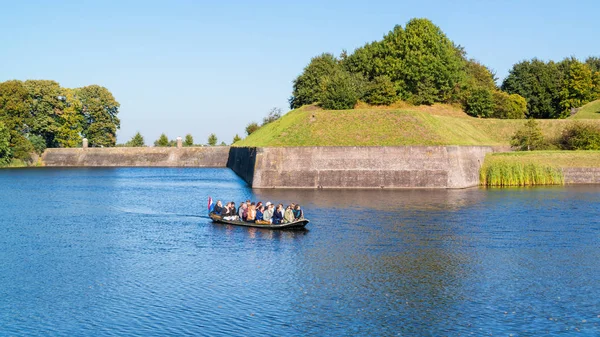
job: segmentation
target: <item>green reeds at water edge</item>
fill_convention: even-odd
[[[530,163],[523,163],[504,160],[492,160],[486,162],[480,170],[480,184],[484,186],[504,187],[505,186],[523,186],[546,185],[564,185],[564,179],[562,169],[546,165]]]

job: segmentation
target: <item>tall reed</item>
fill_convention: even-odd
[[[516,162],[504,159],[497,159],[491,160],[487,159],[480,171],[480,184],[484,186],[493,186],[497,187],[510,186],[523,186],[546,185],[560,185],[564,184],[564,177],[561,169],[548,165],[544,165],[533,163],[526,163]]]

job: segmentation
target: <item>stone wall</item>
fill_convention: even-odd
[[[563,172],[565,184],[600,184],[600,168],[564,168]]]
[[[47,149],[42,156],[42,160],[45,166],[60,167],[171,167],[226,167],[229,154],[229,147],[225,146],[215,147],[198,147],[170,148],[149,147],[131,148],[120,147],[116,148],[56,149]]]
[[[492,147],[466,146],[401,146],[397,147],[311,147],[231,148],[229,166],[254,188],[465,188],[479,185],[479,170],[486,154],[493,151]]]

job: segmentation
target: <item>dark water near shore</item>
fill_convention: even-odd
[[[600,336],[600,187],[584,187],[440,191],[312,191],[249,190],[229,169],[121,169],[54,169],[0,170],[0,336],[164,336],[168,335],[245,336],[257,335],[298,336],[355,336],[562,335]],[[208,195],[228,200],[298,201],[312,221],[307,232],[281,232],[214,225],[205,216]]]

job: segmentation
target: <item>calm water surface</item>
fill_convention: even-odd
[[[438,191],[297,191],[251,190],[228,169],[121,169],[55,169],[0,170],[0,336],[165,336],[169,335],[244,336],[465,336],[600,335],[600,187]],[[206,200],[209,195],[216,199],[299,202],[312,222],[307,232],[282,232],[215,225],[205,216]]]

